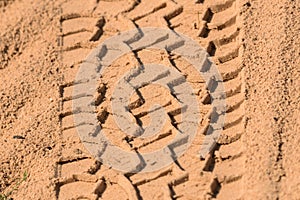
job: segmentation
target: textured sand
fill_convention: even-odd
[[[300,199],[300,135],[300,35],[300,3],[296,1],[286,1],[203,0],[199,2],[183,0],[150,0],[87,1],[75,0],[69,1],[5,0],[0,2],[0,136],[0,193],[6,194],[11,190],[25,171],[30,175],[11,196],[15,199],[189,199]],[[104,40],[124,31],[134,30],[140,27],[160,27],[184,34],[193,39],[206,49],[222,76],[226,95],[226,117],[224,129],[213,150],[203,159],[199,159],[199,150],[213,113],[209,96],[204,80],[186,60],[165,50],[143,50],[127,54],[113,62],[112,66],[103,72],[98,91],[94,95],[97,100],[97,112],[99,123],[107,132],[106,136],[115,144],[127,151],[142,153],[159,149],[172,139],[181,122],[179,116],[180,105],[166,88],[150,85],[139,90],[139,95],[132,96],[131,113],[142,124],[150,124],[148,111],[155,102],[163,105],[167,114],[167,120],[160,133],[145,140],[138,138],[130,138],[118,128],[114,121],[110,101],[114,87],[120,77],[130,69],[143,64],[158,63],[179,71],[184,75],[192,87],[200,107],[198,133],[190,148],[174,163],[157,171],[143,174],[122,173],[108,167],[95,160],[80,141],[73,120],[78,114],[72,110],[72,93],[77,83],[74,81],[80,65],[88,54]]]

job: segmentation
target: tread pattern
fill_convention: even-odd
[[[61,49],[62,61],[62,66],[65,76],[59,90],[61,98],[61,131],[62,141],[61,159],[57,161],[57,168],[55,177],[56,193],[57,199],[112,199],[117,192],[124,199],[225,199],[240,198],[242,194],[243,165],[244,161],[241,137],[244,131],[244,98],[243,71],[241,63],[242,49],[239,44],[242,32],[239,22],[238,9],[238,0],[216,1],[209,0],[193,2],[185,0],[149,1],[144,0],[136,1],[87,1],[86,6],[82,6],[80,0],[62,2],[61,27],[61,34],[58,40]],[[167,28],[187,35],[206,48],[212,59],[216,63],[223,78],[227,97],[227,111],[225,127],[214,151],[202,160],[195,156],[199,151],[204,135],[199,133],[190,149],[176,163],[157,172],[146,174],[123,174],[107,168],[91,158],[79,140],[73,121],[73,116],[78,114],[72,110],[72,92],[75,85],[84,83],[74,81],[77,70],[90,50],[109,37],[120,32],[146,26],[154,26]],[[202,78],[194,75],[192,67],[181,58],[169,52],[146,52],[142,50],[123,57],[111,67],[118,69],[104,72],[103,82],[99,84],[99,92],[95,97],[98,108],[98,118],[103,128],[107,130],[109,139],[125,149],[130,150],[137,149],[141,152],[154,150],[156,145],[163,144],[173,136],[172,131],[178,128],[180,121],[178,116],[180,108],[170,97],[164,101],[160,98],[143,90],[138,91],[138,95],[132,97],[131,107],[133,116],[142,123],[147,123],[149,98],[156,99],[166,108],[169,118],[164,131],[159,135],[149,139],[147,141],[128,137],[111,125],[113,120],[107,99],[113,91],[105,85],[113,84],[115,80],[131,67],[160,60],[161,64],[175,68],[185,75],[187,79],[196,90],[197,98],[201,104],[201,128],[199,132],[206,133],[211,115],[210,97]],[[125,68],[119,69],[120,63],[128,63]],[[116,9],[113,13],[109,10],[112,6]],[[75,98],[85,98],[79,95]],[[160,88],[151,88],[158,91]]]
[[[122,196],[133,200],[138,198],[133,185],[130,186],[130,181],[122,174],[118,173],[106,168],[92,158],[81,143],[77,133],[73,118],[75,114],[72,110],[72,93],[75,84],[83,84],[74,82],[74,80],[77,70],[87,54],[102,41],[113,34],[124,30],[116,30],[115,23],[124,23],[120,17],[117,21],[113,16],[105,16],[106,10],[101,9],[103,5],[120,4],[120,2],[96,2],[88,1],[83,8],[82,1],[76,1],[66,1],[61,4],[62,9],[60,21],[61,27],[61,33],[58,38],[58,44],[60,47],[62,56],[61,60],[64,73],[63,82],[59,88],[61,100],[60,111],[61,131],[62,143],[61,158],[57,161],[55,178],[56,194],[57,199],[99,199],[100,197],[104,199],[111,199],[117,191]],[[119,6],[119,13],[124,12],[134,7],[135,2],[122,2]],[[76,98],[83,98],[80,95]]]
[[[242,187],[243,167],[245,158],[243,156],[243,145],[241,139],[245,129],[244,104],[245,97],[244,94],[244,83],[241,57],[242,55],[241,38],[242,31],[239,22],[238,12],[239,8],[238,1],[232,0],[226,1],[212,1],[207,4],[207,8],[202,17],[203,22],[202,27],[199,32],[199,36],[207,40],[207,50],[216,62],[223,77],[226,92],[227,108],[226,120],[222,134],[218,142],[219,146],[214,153],[214,168],[213,172],[215,179],[220,185],[215,192],[215,196],[219,199],[241,199],[243,194]]]

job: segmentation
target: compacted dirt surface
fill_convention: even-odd
[[[131,199],[284,199],[300,199],[300,35],[300,1],[212,0],[86,0],[60,0],[56,1],[18,0],[0,0],[0,123],[0,199]],[[76,79],[77,73],[91,51],[107,39],[127,31],[141,31],[145,27],[161,28],[190,37],[208,52],[210,62],[214,63],[222,77],[226,102],[225,121],[220,137],[206,144],[210,152],[204,155],[200,152],[205,137],[212,128],[209,124],[216,118],[208,86],[199,72],[180,55],[176,55],[171,48],[159,49],[138,49],[121,56],[102,72],[94,96],[98,123],[110,141],[125,151],[140,155],[160,149],[174,138],[183,123],[180,115],[183,108],[173,92],[156,84],[150,84],[136,90],[130,99],[129,111],[139,126],[144,127],[151,122],[151,114],[156,112],[152,105],[162,105],[166,120],[158,133],[145,139],[129,136],[120,129],[114,120],[115,115],[110,104],[116,84],[129,71],[148,64],[160,64],[178,72],[191,86],[199,108],[196,136],[185,153],[174,162],[155,171],[144,173],[123,172],[106,165],[94,158],[84,145],[77,132],[78,128],[90,124],[83,119],[81,124],[74,123],[74,119],[84,115],[73,107],[73,100],[84,99],[86,95],[74,95],[74,87],[86,84]],[[128,45],[143,41],[143,33],[141,37],[128,38]],[[158,79],[167,78],[171,75],[158,72]],[[25,173],[29,177],[20,181]],[[158,43],[168,39],[162,37]]]

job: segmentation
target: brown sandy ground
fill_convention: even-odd
[[[300,191],[299,165],[300,161],[299,139],[300,63],[299,34],[300,4],[296,1],[248,1],[228,0],[222,1],[204,0],[196,2],[184,0],[93,1],[86,1],[83,5],[81,0],[63,1],[14,0],[16,1],[0,1],[0,112],[0,192],[5,194],[13,188],[25,171],[30,175],[11,196],[15,199],[271,199],[299,199]],[[70,99],[74,85],[73,81],[81,62],[91,50],[104,40],[120,32],[147,26],[167,28],[187,35],[206,48],[212,59],[216,64],[223,78],[227,97],[227,107],[225,128],[214,150],[203,161],[196,156],[204,136],[199,133],[189,150],[177,162],[157,172],[146,174],[124,174],[108,168],[93,159],[81,144],[74,126]],[[201,77],[195,76],[192,67],[178,56],[166,51],[139,51],[127,55],[114,62],[112,69],[104,72],[103,81],[109,85],[106,89],[106,99],[99,103],[99,117],[103,115],[103,105],[106,109],[104,120],[100,117],[100,123],[112,133],[110,139],[129,151],[133,145],[142,152],[156,149],[172,138],[172,132],[178,119],[174,111],[179,107],[164,89],[156,87],[150,88],[172,104],[166,108],[170,118],[165,127],[166,134],[147,142],[140,140],[128,141],[123,133],[114,130],[110,115],[105,106],[117,77],[136,64],[156,62],[181,70],[194,89],[201,108],[199,130],[206,130],[210,119],[210,111],[211,107],[205,84]],[[153,95],[142,89],[141,94],[146,101],[145,105],[133,109],[133,113],[137,116],[146,109]],[[147,116],[142,116],[140,120],[147,122]],[[162,97],[155,100],[163,104]],[[124,67],[124,60],[129,63]]]
[[[246,13],[244,21],[245,25],[245,45],[244,64],[246,67],[246,88],[247,104],[245,112],[247,113],[247,121],[246,132],[244,140],[247,145],[247,158],[246,163],[247,171],[244,185],[249,199],[300,199],[300,188],[299,167],[300,159],[299,154],[300,150],[299,145],[300,138],[299,134],[300,86],[300,70],[299,27],[300,5],[299,1],[274,1],[267,3],[265,2],[251,1],[252,8]]]

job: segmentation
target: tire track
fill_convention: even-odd
[[[159,1],[151,2],[143,0],[126,3],[127,7],[121,9],[117,8],[115,13],[111,14],[105,9],[117,2],[101,2],[88,4],[86,8],[80,7],[80,3],[69,2],[65,3],[61,19],[61,32],[59,43],[61,47],[63,68],[65,72],[64,82],[59,89],[61,98],[61,125],[63,146],[62,151],[62,158],[57,162],[56,189],[58,199],[85,198],[89,199],[106,198],[112,198],[115,193],[120,193],[131,199],[168,199],[193,198],[200,199],[211,198],[226,199],[227,195],[231,196],[231,189],[240,192],[243,170],[243,151],[236,148],[242,149],[241,137],[244,129],[243,100],[243,82],[241,62],[240,57],[242,53],[239,43],[241,32],[238,22],[237,4],[234,0],[218,3],[200,2],[196,4],[182,0],[175,1]],[[82,84],[73,81],[78,68],[88,53],[104,39],[122,31],[145,26],[155,26],[168,28],[186,34],[205,46],[218,68],[225,82],[226,93],[228,97],[227,118],[225,129],[213,151],[203,160],[190,156],[197,154],[204,136],[200,134],[195,140],[188,152],[169,168],[145,175],[137,174],[129,174],[123,175],[105,167],[91,158],[82,145],[77,135],[76,128],[73,123],[73,115],[79,114],[72,109],[72,92],[75,84]],[[142,152],[152,150],[164,144],[171,139],[173,134],[180,124],[178,108],[170,96],[162,105],[167,109],[168,117],[167,125],[162,133],[146,141],[126,136],[124,133],[116,131],[117,127],[112,126],[112,111],[107,105],[112,92],[106,85],[114,84],[117,77],[123,74],[133,65],[139,66],[145,63],[157,62],[159,59],[162,64],[176,69],[185,76],[197,91],[197,97],[203,108],[201,112],[202,120],[200,127],[204,134],[209,129],[210,111],[210,100],[204,80],[200,77],[195,77],[191,66],[181,58],[169,52],[146,52],[142,50],[120,59],[112,68],[119,69],[105,73],[99,91],[95,98],[98,109],[98,119],[101,123],[102,128],[107,130],[109,139],[119,146],[130,151],[137,150]],[[132,101],[132,115],[139,124],[147,123],[149,113],[146,108],[150,99],[161,98],[158,94],[155,98],[144,89],[137,91],[137,96]],[[121,63],[128,63],[126,67],[119,70]],[[238,166],[241,170],[237,174],[233,166]],[[241,194],[236,194],[233,196],[238,198]],[[85,98],[79,95],[75,98]],[[156,88],[150,91],[160,90]]]
[[[223,76],[227,99],[227,110],[225,126],[221,136],[218,142],[219,145],[214,153],[214,168],[212,172],[219,187],[215,187],[215,191],[212,191],[212,196],[221,199],[237,199],[242,198],[243,193],[242,188],[242,179],[244,171],[244,165],[245,159],[243,155],[241,138],[244,132],[245,123],[244,116],[244,84],[241,58],[242,54],[242,48],[240,47],[241,39],[241,30],[238,13],[238,1],[230,0],[223,2],[207,2],[207,9],[202,17],[203,25],[199,32],[199,36],[203,38],[207,41],[207,50],[213,58]]]
[[[66,1],[61,5],[62,11],[60,21],[61,29],[61,33],[58,38],[58,43],[61,48],[62,62],[62,66],[64,73],[64,83],[60,86],[59,91],[61,102],[60,108],[61,112],[60,116],[61,126],[62,147],[60,160],[57,162],[56,173],[54,182],[56,187],[56,195],[57,199],[97,199],[101,197],[106,199],[110,199],[114,197],[116,192],[131,199],[138,199],[134,187],[129,185],[130,182],[124,175],[116,173],[112,176],[113,171],[102,166],[95,160],[91,158],[79,138],[74,123],[74,116],[81,113],[73,110],[72,105],[72,99],[78,99],[85,98],[85,94],[81,95],[73,96],[73,89],[76,84],[84,84],[84,82],[74,82],[75,76],[79,67],[92,48],[96,47],[100,40],[111,35],[103,35],[103,33],[108,34],[116,21],[114,16],[107,16],[105,10],[101,9],[102,5],[121,4],[119,7],[120,13],[130,10],[131,5],[124,1],[116,2],[100,2],[86,1],[84,8],[81,1]],[[116,23],[122,23],[121,16]],[[88,125],[84,122],[78,126]],[[110,180],[117,175],[116,180]],[[117,33],[116,29],[110,32]],[[123,9],[128,4],[129,8]],[[102,170],[106,170],[105,174]]]
[[[145,199],[160,199],[164,198],[169,199],[174,199],[182,197],[188,197],[197,199],[206,197],[207,187],[213,186],[215,181],[210,181],[213,175],[209,172],[202,172],[203,176],[200,178],[198,173],[200,173],[196,166],[204,166],[201,168],[209,168],[212,159],[206,159],[202,161],[196,158],[192,158],[185,155],[174,164],[172,169],[163,170],[157,174],[153,173],[153,178],[141,177],[141,175],[137,174],[130,176],[130,178],[140,191],[141,196]],[[138,27],[146,26],[154,23],[154,25],[172,28],[176,31],[176,28],[181,26],[173,26],[172,21],[183,14],[190,14],[184,12],[184,9],[180,9],[180,12],[173,8],[168,7],[171,3],[167,2],[167,6],[149,14],[144,18],[140,18],[135,21]],[[171,66],[177,69],[181,72],[184,72],[189,82],[201,82],[194,86],[200,88],[204,91],[205,85],[204,81],[201,81],[202,77],[189,77],[189,75],[194,73],[187,73],[186,72],[189,68],[185,62],[179,58],[174,57],[170,59]],[[199,142],[198,145],[193,144],[188,155],[195,155],[199,150]],[[193,188],[196,196],[192,196],[187,192],[186,188]],[[176,13],[168,18],[166,13],[172,13]],[[199,100],[204,98],[202,92],[199,96]],[[153,193],[149,194],[149,190],[153,191],[155,195],[153,197]],[[161,187],[154,188],[158,183]],[[185,67],[185,69],[180,69],[181,65]],[[176,176],[183,177],[177,180]],[[146,7],[147,2],[144,2],[144,7]],[[134,180],[139,177],[139,182]],[[203,115],[207,114],[207,109],[203,114]],[[197,139],[201,142],[201,137]],[[179,169],[177,172],[173,168]],[[185,175],[179,175],[176,173],[183,174]],[[173,7],[181,7],[177,5]],[[164,191],[160,190],[164,187]],[[198,33],[194,33],[195,36]],[[148,57],[154,57],[153,55]],[[140,59],[143,56],[139,56]],[[142,5],[142,1],[140,5]],[[197,21],[197,14],[196,19]]]

